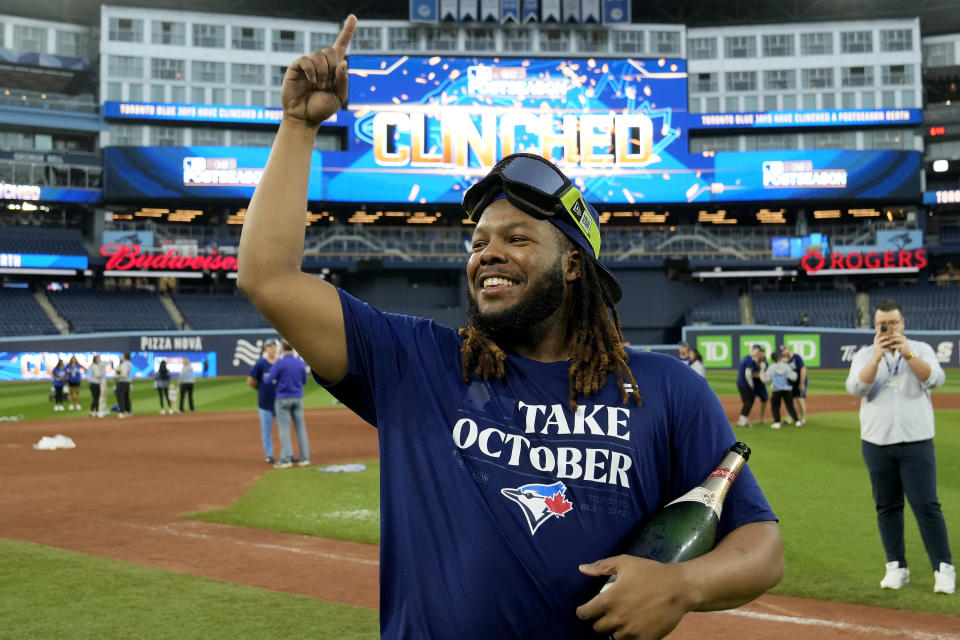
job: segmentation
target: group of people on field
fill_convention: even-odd
[[[91,398],[88,415],[100,418],[111,412],[100,407],[107,374],[106,364],[102,361],[100,355],[94,355],[89,367],[83,367],[75,356],[71,356],[66,364],[61,358],[50,371],[52,384],[51,399],[54,403],[54,411],[83,410],[80,395],[81,384],[85,373],[88,379]],[[119,419],[133,416],[130,392],[133,375],[131,353],[121,353],[121,359],[113,369],[116,405],[113,409]],[[161,360],[153,378],[154,386],[158,393],[161,414],[175,413],[170,397],[171,377],[166,360]],[[185,399],[187,399],[190,412],[195,410],[193,392],[196,374],[189,358],[183,357],[179,377],[179,411],[183,413]],[[67,392],[68,404],[64,407],[65,392]]]
[[[786,345],[780,345],[773,356],[773,363],[767,360],[765,347],[760,344],[752,344],[748,354],[741,359],[738,367],[736,385],[742,402],[740,414],[736,424],[741,427],[752,426],[749,416],[755,401],[760,400],[759,423],[764,424],[768,399],[770,402],[773,421],[770,428],[777,429],[781,428],[781,404],[785,408],[795,426],[802,427],[806,419],[806,400],[808,381],[807,367],[802,357]],[[772,393],[768,394],[767,384],[771,384]]]

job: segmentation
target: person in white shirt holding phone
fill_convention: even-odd
[[[904,333],[905,322],[902,308],[897,302],[888,300],[877,305],[875,316],[876,333],[872,345],[859,350],[854,357],[846,383],[847,392],[862,399],[860,409],[862,452],[870,476],[877,513],[878,525],[887,560],[886,573],[881,583],[881,589],[899,589],[909,583],[910,572],[905,559],[904,526],[904,494],[908,500],[917,520],[923,542],[935,574],[934,592],[951,594],[955,591],[956,573],[952,561],[945,521],[937,495],[934,444],[934,416],[930,392],[944,383],[945,375],[931,346],[923,342],[907,339]]]

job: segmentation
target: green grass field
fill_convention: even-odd
[[[364,461],[367,469],[361,472],[343,473],[319,473],[315,467],[297,468],[278,473],[267,473],[238,501],[229,508],[189,515],[188,517],[214,522],[374,544],[379,544],[379,461]]]
[[[49,399],[49,382],[0,382],[0,416],[10,416],[23,415],[25,420],[73,418],[86,415],[91,399],[87,383],[83,383],[81,394],[84,410],[53,412],[53,403]],[[256,410],[257,394],[246,382],[246,377],[222,377],[218,378],[199,378],[194,387],[194,400],[197,411],[207,412],[211,411]],[[159,409],[159,399],[151,380],[136,380],[132,383],[131,402],[134,413],[157,413]],[[309,384],[305,387],[304,408],[318,408],[334,406],[333,398],[319,385]],[[109,387],[108,409],[116,403],[111,383]]]
[[[206,640],[210,638],[262,639],[314,637],[348,640],[373,640],[379,637],[376,611],[246,586],[174,573],[123,562],[15,541],[0,540],[0,638],[13,640],[22,638],[88,640],[135,638],[142,640]]]
[[[31,637],[219,637],[270,638],[294,620],[298,630],[306,624],[316,637],[376,638],[376,614],[292,596],[206,580],[20,543],[0,540],[0,621],[0,639],[7,630],[38,630]],[[774,593],[957,615],[956,599],[932,594],[932,574],[911,512],[906,517],[908,560],[912,568],[912,584],[896,593],[878,589],[884,563],[867,476],[860,454],[859,426],[856,412],[814,414],[804,429],[786,427],[779,431],[758,427],[736,433],[754,449],[750,463],[782,523],[788,571]],[[379,540],[378,464],[367,460],[367,471],[350,474],[324,474],[310,468],[265,473],[254,487],[229,509],[184,516],[223,523],[371,543]],[[937,411],[939,492],[956,550],[960,527],[960,411]],[[23,413],[27,419],[68,417],[78,412],[53,413],[47,400],[47,385],[40,383],[0,383],[0,415]],[[255,397],[242,378],[199,380],[196,397],[199,411],[253,409]],[[813,371],[810,395],[842,394],[846,371]],[[153,388],[147,381],[134,384],[134,412],[158,410]],[[734,395],[734,371],[711,371],[708,378],[720,395]],[[313,407],[331,406],[332,401],[323,389],[311,386],[306,403]],[[948,370],[948,385],[939,392],[960,392],[960,375]],[[64,607],[63,593],[81,593]],[[149,633],[127,633],[144,627]]]
[[[845,382],[849,370],[827,369],[814,369],[809,371],[809,396],[826,395],[846,395]],[[707,371],[707,378],[711,386],[719,396],[738,397],[736,382],[737,371],[733,369],[715,369]],[[933,393],[960,393],[960,370],[946,370],[946,383],[942,386]]]

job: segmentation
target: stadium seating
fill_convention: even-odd
[[[192,329],[239,329],[270,328],[270,324],[243,296],[236,294],[179,294],[173,296],[174,302]]]
[[[751,295],[756,324],[791,326],[805,325],[823,327],[852,328],[857,327],[856,294],[851,291],[795,291],[793,292],[756,292]]]
[[[72,332],[79,333],[106,331],[178,330],[167,311],[154,293],[146,291],[102,291],[71,289],[60,292],[49,292],[48,297],[58,312],[69,324]]]
[[[939,231],[940,245],[955,245],[960,244],[960,226],[941,226]]]
[[[0,252],[6,253],[70,255],[87,255],[82,242],[82,232],[78,229],[60,229],[22,226],[2,226],[0,230]]]
[[[719,299],[706,302],[699,305],[690,311],[687,317],[687,322],[694,324],[741,324],[739,301],[735,298]]]
[[[960,328],[960,286],[952,285],[950,286],[887,287],[877,287],[869,291],[870,305],[871,311],[883,300],[893,300],[899,303],[904,311],[907,331],[914,330],[955,330]]]
[[[0,288],[0,336],[17,336],[59,334],[58,330],[49,319],[41,307],[34,298],[32,292],[27,289]]]

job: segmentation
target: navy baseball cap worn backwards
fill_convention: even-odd
[[[494,166],[488,174],[465,192],[462,205],[471,220],[476,223],[490,203],[502,196],[520,210],[536,218],[548,220],[574,242],[595,264],[602,287],[612,302],[617,303],[622,297],[621,287],[611,272],[599,262],[601,239],[598,213],[583,197],[572,181],[551,162],[541,156],[525,153],[518,153],[506,157]]]

